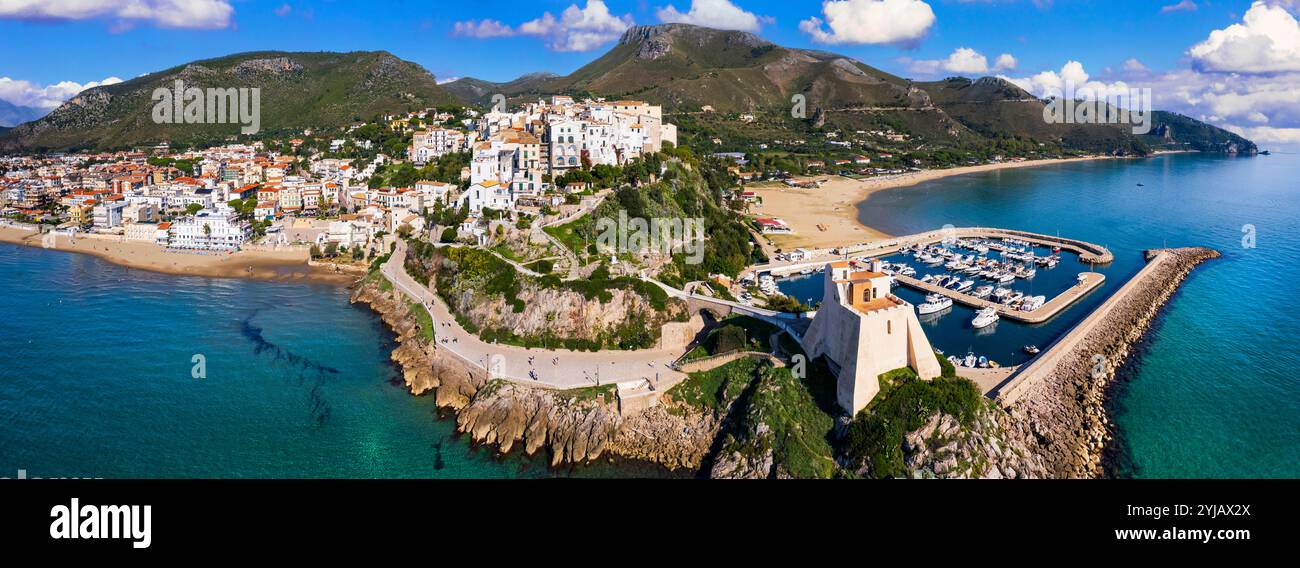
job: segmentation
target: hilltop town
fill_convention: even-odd
[[[384,127],[411,140],[401,155],[391,157],[380,152],[362,160],[329,157],[345,149],[370,150],[374,142],[353,137],[331,139],[320,151],[302,147],[311,130],[276,147],[261,141],[174,152],[167,144],[130,152],[4,157],[1,161],[0,201],[5,218],[48,226],[56,233],[151,243],[170,250],[232,252],[250,245],[275,246],[305,245],[349,253],[356,258],[373,255],[376,236],[425,228],[425,216],[436,208],[466,212],[457,229],[472,238],[484,237],[489,227],[480,217],[485,212],[511,219],[563,204],[567,195],[589,191],[589,184],[567,180],[566,174],[598,166],[618,166],[676,143],[675,126],[663,122],[660,108],[636,101],[575,101],[568,97],[555,97],[548,103],[529,104],[518,112],[465,112],[460,122],[454,114],[432,110],[383,117]],[[438,163],[461,165],[432,179],[420,179],[404,185],[393,184],[382,174],[399,163],[421,168]]]

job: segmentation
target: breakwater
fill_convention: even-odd
[[[1022,369],[996,391],[997,400],[1010,412],[1004,416],[1005,427],[1020,429],[1036,441],[1035,451],[1044,458],[1054,477],[1096,477],[1104,474],[1102,455],[1108,443],[1113,439],[1114,425],[1106,411],[1105,404],[1117,370],[1129,356],[1132,348],[1142,338],[1159,312],[1194,268],[1205,261],[1221,256],[1217,251],[1200,247],[1156,250],[1147,252],[1147,265],[1109,300],[1054,344],[1040,357]]]

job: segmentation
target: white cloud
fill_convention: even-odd
[[[729,0],[692,0],[689,10],[682,14],[674,5],[668,5],[657,9],[656,14],[660,21],[668,23],[684,23],[722,29],[757,32],[765,22],[773,21],[770,17],[760,16],[744,10]]]
[[[1136,58],[1129,58],[1123,64],[1123,70],[1132,73],[1144,73],[1148,71],[1147,67]]]
[[[1241,127],[1234,125],[1222,125],[1226,129],[1259,144],[1292,145],[1300,144],[1300,128],[1280,128],[1264,126],[1254,127]]]
[[[941,71],[958,74],[969,75],[981,75],[989,73],[1014,69],[1018,63],[1011,54],[1002,54],[998,56],[993,67],[989,66],[987,57],[973,49],[965,47],[959,47],[946,58],[941,60],[920,60],[910,61],[909,70],[922,75],[934,75]]]
[[[921,0],[829,0],[823,3],[822,11],[823,17],[812,17],[800,22],[799,29],[810,36],[814,42],[828,44],[883,44],[914,45],[926,35],[935,22],[934,12],[928,4]]]
[[[34,107],[44,109],[53,109],[82,91],[93,87],[118,83],[123,81],[116,77],[110,77],[100,81],[93,81],[83,84],[71,81],[64,81],[57,83],[43,86],[24,80],[17,80],[6,77],[0,77],[0,99],[19,106]]]
[[[463,77],[456,76],[458,77],[450,77],[437,80],[437,84],[442,85],[454,82],[459,80]]]
[[[515,35],[514,30],[499,21],[490,19],[478,21],[468,21],[455,23],[453,30],[454,34],[457,35],[480,38],[506,37]]]
[[[1232,25],[1224,29],[1212,31],[1206,40],[1192,47],[1188,52],[1198,70],[1210,72],[1269,73],[1300,71],[1300,22],[1281,5],[1271,5],[1262,1],[1255,1],[1245,15],[1242,23]]]
[[[1009,54],[1004,53],[1004,54],[999,55],[995,62],[993,70],[995,71],[1014,70],[1018,64],[1016,58]]]
[[[289,4],[285,3],[278,7],[273,11],[276,15],[280,17],[284,17],[288,15],[292,12],[292,8]]]
[[[227,0],[0,0],[0,18],[28,20],[52,20],[57,21],[82,20],[103,18],[115,21],[114,26],[120,28],[143,22],[166,28],[211,29],[230,27],[234,10]]]
[[[558,18],[545,11],[541,17],[523,23],[513,28],[497,20],[465,21],[455,23],[453,30],[455,35],[479,38],[530,36],[543,39],[550,50],[563,52],[588,51],[598,48],[616,39],[634,23],[630,15],[614,16],[602,0],[589,0],[583,9],[574,4],[565,9]]]
[[[1182,0],[1176,4],[1166,5],[1161,8],[1161,13],[1165,13],[1185,11],[1194,11],[1198,9],[1198,5],[1192,0]]]
[[[1050,97],[1059,97],[1072,92],[1076,98],[1099,99],[1119,95],[1129,95],[1131,87],[1124,81],[1108,82],[1093,80],[1080,62],[1072,60],[1063,65],[1060,71],[1044,71],[1028,77],[1017,78],[1000,76],[1036,96],[1041,98]]]
[[[1222,127],[1262,144],[1288,144],[1300,129],[1300,73],[1253,74],[1203,73],[1193,69],[1181,69],[1167,72],[1146,72],[1121,75],[1113,78],[1127,81],[1137,87],[1151,88],[1155,109],[1174,111]]]

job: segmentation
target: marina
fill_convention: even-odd
[[[913,305],[934,346],[959,360],[953,364],[971,371],[994,371],[992,364],[980,369],[978,362],[980,356],[1003,367],[986,380],[976,380],[987,389],[998,384],[1010,368],[1032,360],[1035,354],[1026,347],[1050,344],[1079,319],[1083,313],[1061,318],[1106,283],[1105,267],[1085,261],[1114,258],[1106,247],[1076,240],[1003,229],[949,229],[894,239],[849,256],[851,260],[864,266],[874,262],[895,280],[894,294]],[[760,274],[760,279],[771,275],[779,291],[813,307],[821,296],[820,278],[805,276],[801,272],[812,267],[807,260],[790,269],[779,268]],[[998,317],[989,317],[975,325],[979,310],[993,309]],[[973,367],[965,367],[967,353],[975,355]],[[816,259],[821,251],[810,251]]]

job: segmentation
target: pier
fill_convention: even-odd
[[[978,298],[968,294],[926,283],[910,277],[895,274],[894,278],[902,285],[928,293],[938,294],[951,298],[956,302],[976,309],[993,308],[997,310],[1000,317],[1030,324],[1036,324],[1046,322],[1102,284],[1106,279],[1102,273],[1083,273],[1085,280],[1051,299],[1038,309],[1031,311],[1022,311],[1006,305]]]

